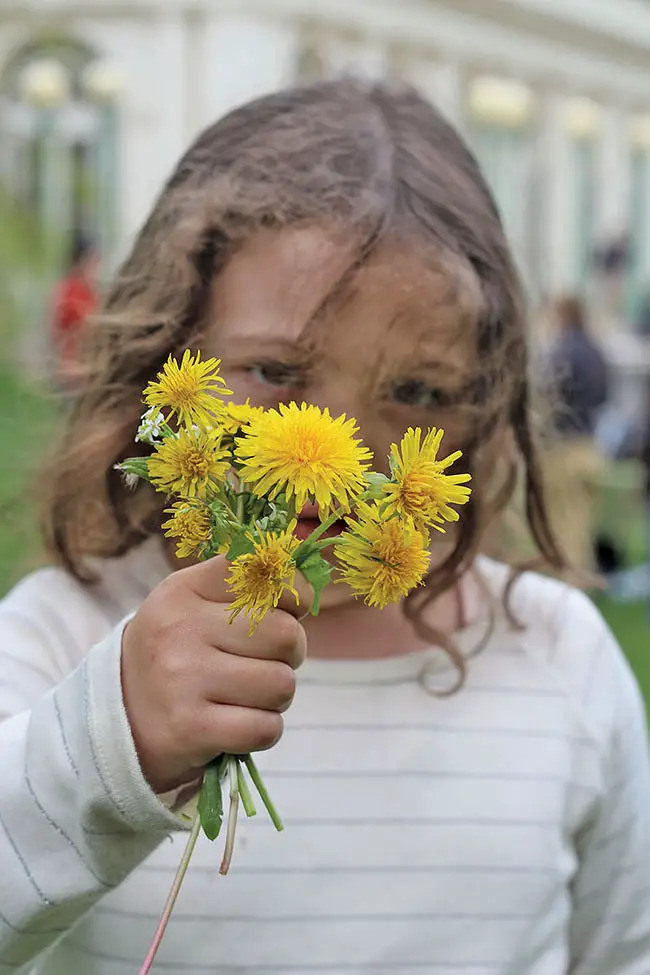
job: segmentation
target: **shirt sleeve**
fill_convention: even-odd
[[[645,975],[650,969],[650,763],[644,707],[637,685],[619,647],[599,618],[600,648],[593,658],[588,679],[589,694],[596,708],[612,707],[602,760],[604,786],[590,818],[577,838],[579,867],[573,890],[573,913],[570,933],[571,975]]]
[[[92,648],[86,656],[61,679],[58,674],[62,658],[48,646],[47,627],[20,620],[0,603],[0,896],[0,973],[16,971],[49,947],[107,892],[117,885],[172,831],[187,828],[187,821],[175,815],[152,793],[141,772],[122,700],[120,670],[122,624]]]

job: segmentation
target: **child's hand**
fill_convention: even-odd
[[[125,705],[143,773],[154,790],[160,794],[199,776],[204,765],[222,753],[243,754],[273,746],[284,730],[281,714],[290,704],[295,690],[294,670],[303,662],[306,651],[306,635],[298,619],[309,606],[308,586],[297,573],[296,584],[306,595],[298,608],[291,597],[266,616],[251,637],[248,620],[243,614],[228,624],[230,595],[225,580],[229,564],[221,556],[176,572],[154,589],[125,629],[122,647],[122,682]]]

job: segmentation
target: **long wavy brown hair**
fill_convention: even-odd
[[[161,498],[144,485],[133,493],[125,485],[114,465],[134,451],[134,437],[141,409],[141,390],[170,354],[200,345],[211,289],[231,254],[259,228],[282,228],[299,223],[337,220],[358,243],[351,274],[388,238],[423,242],[422,250],[470,268],[480,288],[480,311],[477,326],[477,376],[462,407],[471,411],[472,434],[465,446],[466,460],[475,477],[475,492],[461,519],[452,552],[431,572],[426,586],[406,599],[404,611],[423,635],[445,642],[425,624],[423,609],[467,570],[480,546],[485,528],[510,500],[519,475],[523,476],[526,521],[542,564],[559,570],[564,564],[547,519],[531,406],[524,303],[520,284],[493,200],[473,155],[441,114],[412,88],[347,79],[284,90],[242,106],[202,133],[179,162],[109,291],[103,309],[89,330],[88,375],[46,479],[45,531],[49,554],[79,579],[90,580],[89,556],[119,556],[160,528]]]

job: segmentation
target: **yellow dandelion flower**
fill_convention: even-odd
[[[197,428],[191,429],[181,428],[176,435],[167,437],[162,443],[156,445],[155,452],[146,460],[151,481],[157,490],[190,498],[205,498],[211,484],[216,484],[222,480],[231,465],[230,455],[227,449],[221,447],[220,438],[213,432],[203,431]]]
[[[244,404],[237,404],[230,401],[226,404],[224,413],[219,419],[219,424],[224,436],[233,436],[250,422],[255,417],[263,413],[262,407],[251,407],[248,398]]]
[[[293,556],[300,543],[293,533],[296,524],[294,520],[282,534],[263,533],[259,540],[254,540],[254,551],[238,557],[232,564],[227,582],[236,597],[231,604],[231,621],[244,610],[249,617],[251,634],[269,610],[277,606],[285,591],[291,592],[298,604],[299,597],[294,585],[296,567]]]
[[[346,507],[350,499],[363,491],[366,486],[363,473],[368,467],[373,454],[354,435],[358,429],[354,420],[341,416],[334,420],[326,408],[323,412],[315,405],[280,404],[278,409],[269,409],[252,418],[238,442],[235,453],[241,466],[240,475],[258,497],[268,496],[272,500],[283,491],[288,499],[295,498],[296,510],[300,510],[308,499],[318,502],[321,516],[325,517],[335,506]]]
[[[391,515],[412,518],[417,528],[432,527],[439,531],[444,531],[440,523],[458,520],[458,512],[450,505],[464,505],[469,499],[472,490],[464,485],[472,478],[470,474],[446,474],[446,470],[462,456],[462,451],[457,451],[445,458],[437,459],[444,431],[434,428],[428,430],[423,441],[421,428],[409,428],[399,444],[391,444],[391,466],[393,474],[392,481],[384,486],[387,512]]]
[[[406,596],[409,591],[421,584],[429,566],[428,539],[412,522],[389,516],[379,505],[360,503],[355,510],[355,519],[348,518],[348,530],[341,534],[337,540],[335,550],[337,558],[342,567],[340,581],[348,584],[356,596],[362,597],[367,605],[381,608]]]
[[[182,559],[194,555],[204,542],[209,541],[211,533],[211,524],[209,511],[203,504],[184,499],[176,502],[165,512],[173,516],[161,525],[166,537],[177,538],[176,556]]]
[[[214,416],[222,413],[224,405],[218,397],[231,394],[219,372],[220,360],[212,357],[202,362],[200,351],[194,356],[186,349],[180,364],[171,354],[156,379],[148,384],[143,393],[143,401],[150,407],[169,408],[172,415],[176,415],[180,424],[187,426],[198,425],[202,427],[208,426],[214,422]]]

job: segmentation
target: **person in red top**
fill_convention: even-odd
[[[73,239],[67,273],[56,286],[53,299],[52,337],[57,357],[57,381],[62,391],[73,392],[79,375],[79,341],[89,315],[95,311],[98,303],[97,278],[99,263],[99,255],[95,241],[78,233]]]

